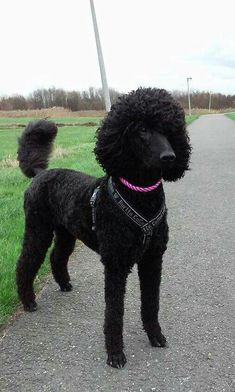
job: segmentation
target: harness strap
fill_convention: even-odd
[[[154,218],[149,221],[145,218],[136,210],[125,200],[114,186],[112,180],[111,176],[108,181],[108,189],[109,193],[113,199],[122,211],[140,228],[143,233],[143,240],[144,252],[148,248],[152,238],[153,233],[153,229],[157,227],[160,223],[166,211],[165,199],[164,199],[158,214]]]
[[[124,212],[126,216],[136,224],[141,230],[143,234],[143,253],[147,250],[150,244],[152,237],[154,228],[156,228],[160,223],[166,211],[165,199],[163,201],[160,210],[156,216],[152,219],[148,220],[144,217],[125,200],[114,186],[112,181],[112,177],[109,177],[108,184],[108,191],[110,195],[120,209]],[[95,231],[96,229],[96,211],[95,207],[98,193],[100,189],[99,185],[94,191],[90,199],[90,203],[92,210],[92,230]]]
[[[96,227],[96,221],[95,206],[98,192],[100,188],[99,185],[94,191],[90,199],[90,203],[92,210],[92,231],[95,231]]]

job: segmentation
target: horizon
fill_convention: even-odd
[[[65,92],[65,93],[76,92],[78,93],[89,92],[90,89],[94,89],[96,91],[102,90],[101,86],[96,87],[94,86],[88,86],[88,88],[81,90],[77,90],[75,89],[67,90],[62,87],[50,86],[48,87],[37,87],[39,88],[33,90],[26,94],[17,93],[13,94],[9,94],[1,95],[0,93],[0,100],[6,98],[6,99],[15,97],[19,97],[21,96],[27,99],[29,99],[31,95],[32,94],[36,91],[45,90],[47,91],[51,89],[52,90],[61,90]],[[208,90],[199,90],[191,89],[190,92],[191,95],[196,94],[205,94],[218,95],[231,96],[235,96],[235,90],[233,94],[232,93],[228,94],[221,92],[218,91],[212,92]],[[168,89],[166,90],[172,94],[183,94],[187,95],[187,90],[180,90],[176,89],[172,90]],[[127,91],[119,91],[114,88],[111,86],[109,86],[109,90],[113,91],[112,90],[121,95],[124,94],[131,92],[133,90]],[[160,87],[154,86],[150,86],[149,87],[154,88],[158,88]],[[141,88],[146,86],[139,86],[136,88]]]

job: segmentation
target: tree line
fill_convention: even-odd
[[[210,93],[211,92],[205,91],[194,91],[190,94],[191,96],[191,104],[192,108],[204,109],[208,109],[209,107],[209,102],[211,99],[211,109],[218,110],[229,108],[235,108],[235,94],[233,95],[227,95],[219,93]],[[177,91],[173,91],[172,93],[176,99],[180,102],[184,109],[188,109],[188,96],[186,92]],[[210,94],[211,94],[211,98],[210,99]]]
[[[72,111],[87,110],[104,110],[104,106],[102,90],[91,87],[87,90],[83,91],[66,91],[63,89],[53,87],[48,89],[38,89],[34,91],[26,97],[18,94],[16,95],[0,97],[0,110],[18,110],[41,109],[56,107],[62,107]],[[114,102],[120,94],[119,92],[114,89],[109,89],[111,102]]]
[[[87,90],[81,91],[68,91],[53,87],[46,89],[39,89],[35,90],[26,97],[21,95],[4,96],[0,97],[0,110],[17,110],[42,109],[56,107],[62,107],[72,111],[87,110],[104,110],[104,104],[102,90],[91,87]],[[212,93],[211,98],[211,109],[215,109],[218,110],[228,108],[235,108],[235,95],[227,95],[219,93]],[[191,93],[191,103],[192,107],[202,109],[208,109],[209,105],[209,99],[210,93],[206,91],[195,91]],[[186,110],[188,107],[188,99],[187,92],[179,91],[173,91],[172,93],[174,96],[182,105]],[[110,89],[110,94],[111,102],[114,103],[117,98],[121,93],[114,89]]]

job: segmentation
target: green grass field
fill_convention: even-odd
[[[71,123],[69,124],[77,123],[81,123],[81,124],[89,122],[95,122],[99,123],[101,119],[100,117],[52,117],[52,118],[48,119],[57,123]],[[0,118],[0,125],[1,127],[5,125],[14,124],[26,124],[30,121],[32,121],[36,119],[34,118],[29,117],[13,118],[8,118],[4,117],[6,118]]]
[[[16,159],[17,139],[23,129],[11,129],[5,130],[1,127],[0,132],[0,215],[1,219],[0,234],[0,325],[4,324],[10,315],[14,312],[18,305],[18,301],[15,283],[15,269],[16,261],[20,253],[24,226],[23,207],[23,194],[29,183],[30,179],[25,178],[19,169]],[[62,167],[80,170],[92,175],[97,176],[102,175],[102,171],[96,162],[93,153],[95,131],[97,127],[91,126],[75,126],[71,127],[63,127],[59,128],[58,135],[56,139],[54,152],[50,162],[50,168],[55,167]],[[81,121],[81,123],[86,123],[90,121],[99,123],[100,118],[67,118],[53,119],[58,122],[71,123]],[[43,265],[37,278],[36,277],[36,290],[49,270],[48,258]],[[0,124],[11,124],[15,121],[16,124],[23,124],[28,122],[29,118],[0,118]],[[189,120],[194,120],[196,116],[192,116]]]
[[[194,115],[188,116],[187,114],[186,119],[188,125],[192,123],[194,121],[199,118],[199,115]]]
[[[227,114],[227,117],[232,118],[230,119],[235,120],[235,112],[233,113],[231,113]]]

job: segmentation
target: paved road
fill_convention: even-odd
[[[233,342],[234,301],[232,297],[233,267],[235,253],[234,240],[235,216],[235,123],[222,115],[203,116],[189,127],[194,151],[192,159],[192,171],[179,184],[165,184],[169,211],[170,237],[169,247],[165,255],[164,274],[162,287],[161,316],[162,326],[170,345],[168,349],[151,348],[141,328],[139,313],[139,292],[136,269],[131,275],[128,282],[125,319],[125,340],[128,363],[123,370],[112,369],[105,365],[105,355],[102,330],[104,306],[103,293],[103,276],[102,267],[94,253],[83,247],[74,254],[70,269],[74,285],[74,291],[70,293],[60,293],[54,282],[50,281],[38,299],[39,311],[33,314],[24,314],[7,330],[2,342],[0,362],[0,372],[2,376],[0,388],[1,392],[77,391],[82,392],[110,391],[128,392],[146,391],[169,392],[210,392],[235,391],[235,385],[232,386]]]

